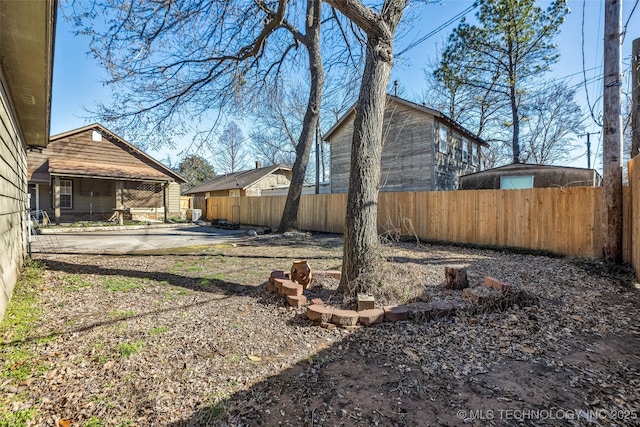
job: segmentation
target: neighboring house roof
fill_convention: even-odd
[[[97,123],[50,137],[50,146],[40,152],[29,152],[27,157],[28,161],[28,181],[48,182],[51,175],[60,175],[92,178],[158,181],[175,181],[179,183],[185,183],[186,179],[101,125]],[[92,141],[73,137],[89,131],[98,131],[102,136],[103,142],[95,142],[95,146],[91,145]],[[106,143],[111,146],[101,145]]]
[[[453,120],[449,118],[442,113],[438,111],[425,106],[417,104],[407,100],[388,94],[387,95],[387,105],[391,102],[395,102],[413,109],[420,112],[426,113],[439,118],[467,137],[473,139],[483,146],[489,147],[489,144],[481,138],[478,137]],[[323,140],[329,142],[334,132],[338,130],[355,112],[357,105],[357,101],[323,136]]]
[[[184,193],[186,195],[206,192],[221,191],[235,189],[240,189],[245,190],[249,187],[255,184],[269,175],[279,170],[289,173],[291,169],[283,165],[272,165],[264,167],[216,176],[211,180],[197,186],[191,188]]]
[[[12,1],[0,0],[0,46],[2,70],[7,82],[12,109],[15,113],[19,130],[27,146],[47,147],[49,133],[53,63],[57,1],[53,0],[37,1]]]

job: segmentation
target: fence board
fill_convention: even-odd
[[[519,190],[480,190],[433,192],[380,193],[378,200],[378,232],[391,231],[406,235],[414,235],[422,239],[507,247],[517,247],[551,251],[562,254],[600,257],[602,248],[601,227],[602,188],[595,187],[574,187]],[[223,218],[245,224],[277,227],[284,208],[285,196],[267,197],[217,197],[207,199],[207,219]],[[343,232],[347,200],[347,194],[302,195],[297,222],[301,230],[337,233]],[[635,160],[630,165],[630,188],[624,190],[624,257],[633,263],[637,269],[640,265],[640,251],[636,248],[640,239],[640,221],[633,221],[632,212],[640,212],[640,172]]]

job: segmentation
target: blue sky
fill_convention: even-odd
[[[89,37],[73,35],[71,25],[59,16],[55,49],[51,127],[51,135],[68,131],[98,121],[85,110],[91,110],[98,101],[108,103],[111,96],[110,88],[105,87],[99,82],[108,76],[88,54]],[[585,51],[584,60],[588,84],[589,98],[596,114],[601,110],[602,81],[596,77],[602,75],[603,4],[602,0],[569,0],[568,4],[572,12],[568,16],[557,41],[561,54],[560,61],[554,66],[548,78],[566,77],[570,84],[579,86],[577,99],[587,113],[586,89],[579,85],[583,78],[582,36],[581,31],[584,4]],[[397,79],[405,97],[415,101],[420,100],[425,87],[424,70],[427,60],[435,54],[437,46],[442,44],[457,23],[453,23],[428,39],[405,52],[395,64],[392,79]],[[471,0],[444,0],[437,4],[421,6],[417,18],[410,22],[405,36],[396,43],[396,52],[400,52],[473,4]],[[640,37],[640,7],[639,5],[628,24],[623,46],[624,87],[629,87],[631,43],[633,39]],[[177,161],[181,150],[187,146],[190,141],[181,141],[176,149],[150,150],[149,154],[159,160],[163,160],[168,156]],[[574,151],[571,166],[587,167],[586,148]],[[627,22],[636,0],[623,0],[623,24]],[[600,134],[592,136],[592,149],[601,158]],[[586,122],[588,132],[597,132],[601,129],[589,118]],[[539,1],[540,6],[546,8],[550,1]],[[466,17],[470,20],[475,12],[470,12]]]

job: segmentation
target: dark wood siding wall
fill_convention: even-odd
[[[442,125],[432,114],[394,102],[389,102],[385,111],[383,137],[384,143],[381,164],[381,191],[391,191],[396,192],[409,191],[452,190],[457,188],[458,176],[479,171],[477,163],[462,157],[463,150],[461,142],[470,140],[443,123],[448,128],[447,151],[442,153],[438,148],[437,126]],[[354,115],[353,114],[332,134],[330,143],[331,175],[331,193],[346,193],[348,189],[351,145]],[[479,146],[476,142],[472,142],[478,151]]]
[[[28,200],[27,167],[25,147],[20,137],[18,127],[10,106],[9,98],[5,85],[4,77],[0,67],[0,246],[1,250],[0,263],[0,318],[2,318],[12,293],[26,254],[27,234],[27,216]]]
[[[151,161],[132,155],[123,155],[123,153],[133,153],[132,149],[116,139],[111,139],[106,135],[102,134],[102,141],[92,141],[92,134],[93,130],[90,129],[81,133],[58,139],[47,148],[48,155],[75,161],[84,160],[129,166],[148,166],[154,169],[158,168]]]
[[[458,189],[458,180],[460,176],[477,172],[479,169],[479,161],[469,156],[464,156],[463,144],[468,145],[469,139],[465,137],[446,123],[436,120],[436,132],[441,128],[446,129],[447,135],[447,142],[445,151],[440,150],[439,137],[435,136],[433,145],[435,149],[435,166],[434,170],[435,180],[435,185],[431,190],[439,191],[444,190],[453,190]],[[480,148],[478,144],[471,141],[477,151]]]

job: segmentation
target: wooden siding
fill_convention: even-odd
[[[168,184],[168,212],[169,210],[168,217],[176,216],[180,216],[181,199],[180,192],[180,186],[177,182],[173,182]]]
[[[456,242],[499,247],[511,247],[550,251],[558,254],[600,257],[602,252],[601,223],[602,191],[601,187],[573,187],[520,190],[495,190],[420,192],[380,192],[378,200],[378,232],[383,234],[416,236],[423,240]],[[222,218],[245,224],[278,227],[286,196],[238,198],[227,197],[207,199],[207,219]],[[304,230],[339,233],[343,232],[347,194],[302,195],[298,219],[299,227]],[[635,180],[631,190],[624,188],[624,260],[633,261],[636,268],[640,267],[640,225],[631,221],[640,209],[640,176],[635,165],[633,169]]]
[[[290,176],[290,172],[285,173],[280,170],[266,176],[251,186],[247,187],[243,195],[250,196],[257,196],[261,195],[261,190],[280,186],[289,185],[290,181],[289,174]]]
[[[110,165],[119,165],[152,170],[152,175],[159,174],[165,175],[164,171],[159,170],[157,165],[144,157],[134,155],[129,147],[114,138],[110,140],[106,135],[102,135],[102,141],[92,141],[92,128],[83,132],[52,140],[47,148],[41,153],[29,153],[29,169],[30,175],[42,167],[42,162],[51,157],[72,161],[89,161],[93,163],[102,163]],[[170,179],[167,175],[166,180]]]
[[[470,163],[462,160],[462,146],[453,139],[464,140],[457,132],[449,131],[449,150],[444,154],[437,151],[434,131],[436,120],[432,114],[389,100],[385,111],[383,131],[384,144],[381,161],[381,191],[386,192],[417,191],[426,191],[436,189],[457,189],[457,176],[475,172],[479,169]],[[354,115],[352,115],[332,134],[330,143],[331,175],[331,193],[346,193],[348,188]]]
[[[436,121],[438,127],[445,127],[447,130],[447,148],[444,152],[439,149],[436,139],[433,140],[433,146],[435,150],[435,167],[433,168],[434,182],[432,189],[437,191],[454,190],[458,189],[459,176],[474,173],[478,171],[478,165],[473,163],[463,156],[463,145],[467,140],[461,134],[445,124],[441,122]],[[475,148],[479,149],[477,143]]]
[[[2,318],[12,294],[26,253],[27,237],[27,214],[28,202],[27,167],[25,147],[20,138],[17,123],[10,107],[9,97],[5,85],[4,77],[0,67],[0,247],[2,251],[0,258],[0,318]]]

